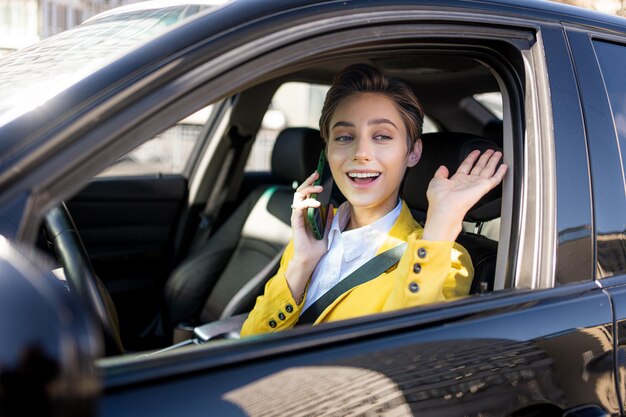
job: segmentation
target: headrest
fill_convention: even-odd
[[[276,176],[287,181],[295,181],[302,182],[317,169],[320,152],[324,147],[324,142],[320,135],[319,131],[311,128],[298,127],[296,128],[287,128],[280,132],[276,140],[273,150],[271,162],[272,169],[272,173]]]
[[[482,136],[492,140],[497,144],[501,144],[503,140],[503,120],[493,119],[487,123],[484,127],[482,131]]]
[[[488,149],[501,150],[493,141],[482,137],[466,133],[449,132],[425,133],[422,138],[423,146],[423,152],[420,160],[416,166],[408,170],[404,183],[403,197],[410,208],[426,214],[428,206],[426,194],[428,185],[438,167],[444,164],[448,169],[451,176],[455,173],[461,163],[471,151],[478,149],[482,152]],[[491,220],[500,217],[500,210],[502,189],[500,184],[484,196],[477,204],[472,207],[465,217],[466,222],[479,222]]]

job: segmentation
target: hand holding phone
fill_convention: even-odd
[[[326,221],[328,214],[328,209],[330,202],[331,194],[334,182],[331,171],[326,159],[324,150],[322,150],[320,154],[317,170],[319,175],[314,185],[321,185],[323,188],[322,192],[318,194],[311,194],[310,198],[315,199],[321,203],[319,208],[309,207],[307,213],[310,227],[315,238],[319,240],[323,239],[326,226]]]

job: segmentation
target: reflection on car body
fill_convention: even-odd
[[[226,394],[225,398],[238,404],[248,415],[255,416],[285,408],[284,401],[291,404],[287,406],[295,415],[309,413],[317,415],[328,413],[375,413],[379,415],[397,415],[408,414],[436,416],[485,414],[516,410],[538,402],[559,403],[563,401],[562,393],[552,375],[553,360],[541,348],[528,343],[494,339],[468,340],[460,346],[454,340],[421,344],[418,352],[412,349],[384,350],[368,355],[357,355],[350,359],[316,367],[290,368]],[[325,396],[332,391],[332,397]]]
[[[623,415],[626,398],[624,342],[626,313],[625,268],[624,117],[626,30],[625,20],[548,2],[482,1],[325,1],[253,2],[238,0],[216,6],[207,1],[141,5],[115,11],[0,60],[0,313],[0,414],[113,415],[389,415],[554,416]],[[509,171],[501,189],[467,215],[461,242],[471,253],[477,277],[470,296],[459,300],[236,340],[226,324],[246,315],[289,237],[289,199],[300,172],[291,167],[305,164],[311,138],[319,136],[311,117],[295,120],[296,98],[313,114],[337,70],[353,63],[367,63],[407,81],[426,106],[431,144],[420,169],[426,173],[460,147],[479,137],[502,148]],[[164,161],[156,147],[128,153],[208,106],[211,110],[193,130],[179,168],[166,174],[156,165],[132,172],[132,163]],[[416,220],[423,221],[426,211],[421,183],[408,177],[405,192]],[[54,251],[59,254],[70,292],[52,276]],[[249,163],[255,141],[265,153],[264,169],[255,171]],[[308,95],[277,96],[280,87],[296,81]],[[264,115],[281,110],[280,129],[263,129]],[[126,171],[98,176],[121,159]],[[270,236],[268,215],[281,224],[279,234]],[[33,360],[48,364],[29,374]],[[27,393],[20,384],[34,375]],[[52,226],[50,212],[61,216]]]

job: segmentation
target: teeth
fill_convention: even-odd
[[[377,177],[381,174],[379,173],[373,173],[375,172],[367,173],[360,173],[350,172],[352,173],[348,173],[348,176],[352,178],[364,178]]]

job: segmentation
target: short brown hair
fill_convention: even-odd
[[[407,130],[407,138],[408,152],[412,151],[415,142],[421,138],[424,114],[423,107],[411,89],[404,81],[386,76],[378,69],[366,64],[352,64],[335,75],[332,85],[327,93],[320,117],[320,133],[323,139],[328,142],[330,131],[330,125],[332,116],[339,103],[348,96],[359,93],[379,93],[385,95],[395,103]]]

